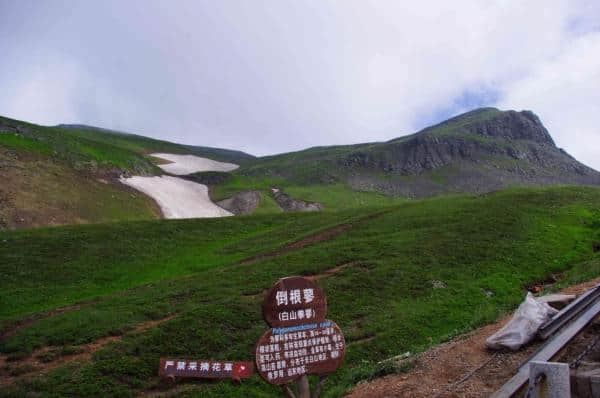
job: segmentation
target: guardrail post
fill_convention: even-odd
[[[570,385],[570,372],[569,365],[565,363],[549,362],[540,362],[532,361],[530,364],[528,394],[528,398],[571,398]]]

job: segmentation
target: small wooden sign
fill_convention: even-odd
[[[166,377],[189,378],[208,378],[215,379],[230,378],[236,380],[252,377],[254,367],[252,362],[195,360],[181,359],[167,359],[161,358],[159,368],[159,377]]]
[[[258,372],[264,380],[271,384],[284,384],[293,381],[306,374],[314,374],[323,375],[333,372],[341,366],[345,353],[345,341],[341,330],[334,322],[327,320],[323,322],[283,328],[272,328],[263,334],[256,347],[256,364]]]
[[[267,291],[262,307],[264,320],[272,327],[287,327],[305,323],[319,323],[324,321],[327,313],[327,304],[325,296],[322,290],[311,280],[301,277],[287,277],[279,280],[272,288]]]

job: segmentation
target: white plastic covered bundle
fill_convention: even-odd
[[[558,311],[547,304],[537,301],[529,291],[525,299],[518,308],[513,317],[506,325],[486,340],[486,347],[497,350],[505,348],[513,350],[517,350],[525,344],[532,340],[536,334],[540,326],[552,317]]]

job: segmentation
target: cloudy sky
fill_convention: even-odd
[[[600,170],[600,1],[594,0],[463,1],[273,0],[56,1],[0,0],[0,111],[2,115],[43,124],[84,123],[192,144],[239,149],[258,155],[301,149],[311,146],[385,140],[407,134],[458,113],[480,106],[494,106],[504,109],[531,109],[539,115],[559,145],[587,164]]]

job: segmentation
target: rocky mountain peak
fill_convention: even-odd
[[[509,110],[510,111],[500,112],[494,117],[482,119],[466,125],[464,129],[471,133],[483,136],[502,138],[509,140],[526,140],[548,145],[555,146],[555,143],[547,130],[542,123],[537,115],[530,111],[526,110],[520,112]]]

